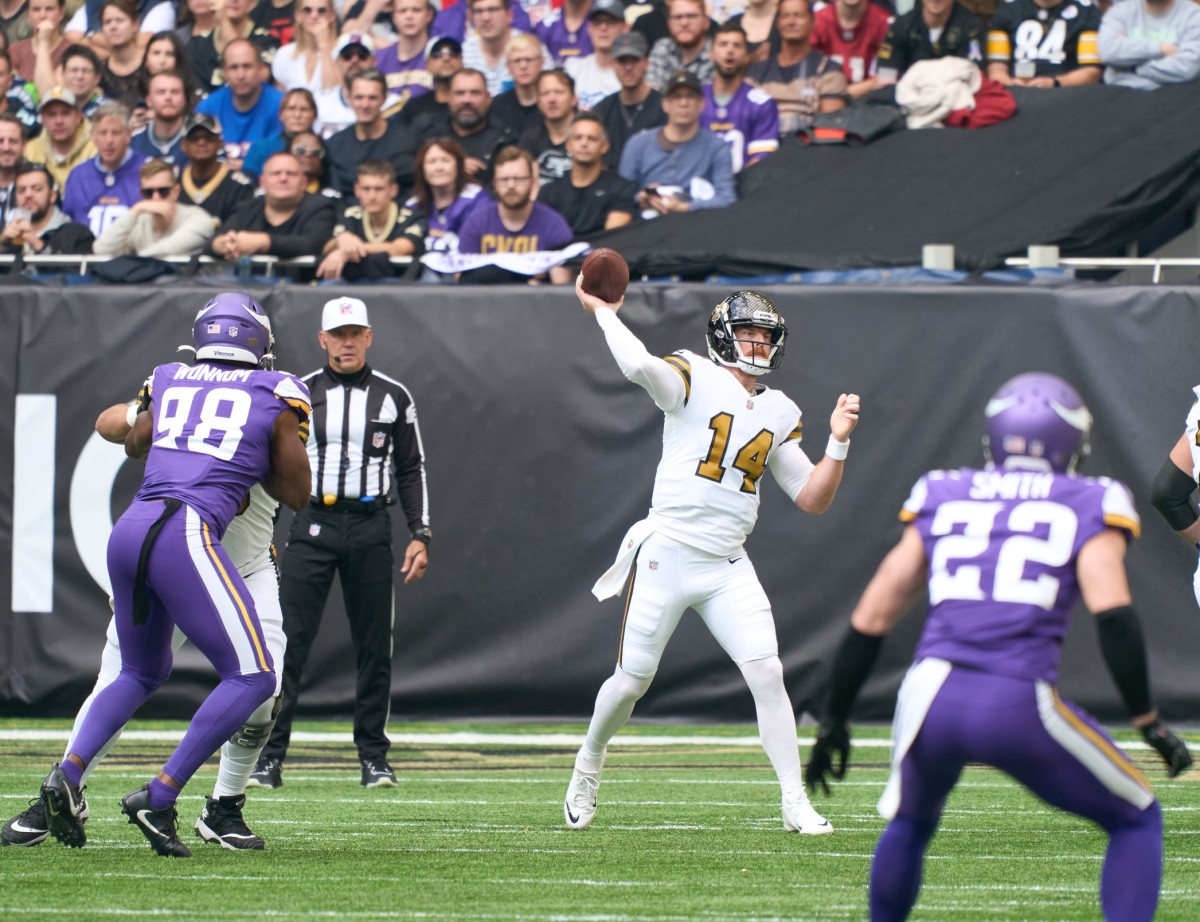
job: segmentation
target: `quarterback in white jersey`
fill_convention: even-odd
[[[1200,471],[1200,386],[1194,389],[1195,399],[1186,419],[1185,431],[1173,448],[1155,480],[1152,489],[1152,502],[1169,524],[1191,543],[1200,548],[1200,513],[1194,496]],[[1193,577],[1194,592],[1200,605],[1200,563]]]
[[[608,742],[624,724],[651,683],[664,650],[686,608],[693,608],[741,671],[754,697],[761,739],[781,785],[784,829],[814,836],[834,831],[810,806],[803,785],[793,710],[786,693],[771,607],[743,546],[757,519],[762,476],[767,469],[797,507],[814,515],[827,510],[839,486],[850,435],[857,424],[860,400],[856,394],[841,394],[831,420],[831,437],[824,457],[815,466],[801,448],[801,414],[794,401],[760,383],[758,377],[779,366],[785,347],[787,326],[770,300],[754,291],[738,291],[716,306],[709,321],[707,357],[683,350],[664,358],[653,357],[616,315],[621,303],[609,304],[585,292],[579,279],[575,289],[584,308],[593,313],[623,374],[646,390],[664,415],[663,455],[657,470],[650,514],[628,531],[613,566],[598,580],[592,592],[602,600],[629,586],[616,671],[603,685],[564,802],[564,820],[572,830],[588,827],[596,814],[600,774]]]

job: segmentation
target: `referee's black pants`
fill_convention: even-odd
[[[310,507],[295,515],[282,559],[280,597],[287,647],[283,668],[281,709],[262,757],[282,760],[286,754],[301,685],[301,675],[318,630],[335,573],[339,575],[356,658],[357,676],[354,717],[354,739],[360,759],[385,759],[390,744],[385,733],[390,707],[394,612],[393,555],[390,517],[385,506],[366,514],[334,512]]]

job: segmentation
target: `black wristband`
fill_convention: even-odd
[[[431,543],[431,529],[427,527],[422,527],[412,531],[412,540],[421,541],[427,546]]]
[[[1147,668],[1143,635],[1138,618],[1132,606],[1123,606],[1096,614],[1096,619],[1099,642],[1106,664],[1131,716],[1136,717],[1150,712],[1153,708]]]
[[[1152,503],[1171,527],[1177,531],[1183,531],[1200,519],[1200,513],[1193,495],[1197,488],[1197,483],[1189,474],[1179,469],[1169,457],[1160,469],[1152,484],[1151,497]]]
[[[883,637],[863,634],[851,626],[838,649],[832,667],[829,695],[826,710],[826,720],[842,724],[847,721],[858,693],[872,669],[882,646]]]

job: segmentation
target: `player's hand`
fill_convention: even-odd
[[[422,578],[426,573],[428,566],[428,546],[423,542],[415,539],[409,542],[400,571],[405,577],[404,584],[410,584]]]
[[[1182,740],[1170,731],[1162,721],[1156,720],[1140,728],[1143,738],[1156,751],[1166,764],[1168,777],[1173,778],[1193,765],[1193,758]]]
[[[820,785],[826,795],[831,794],[827,776],[837,780],[844,779],[850,748],[850,736],[848,726],[842,724],[822,724],[818,729],[816,739],[807,764],[805,774],[805,781],[810,794]]]
[[[611,304],[598,297],[587,292],[583,288],[583,276],[581,272],[576,278],[575,289],[578,298],[582,306],[590,313],[594,313],[597,309],[606,307],[615,312],[619,311],[625,300],[624,295],[616,302]]]
[[[856,394],[841,394],[831,418],[830,424],[833,436],[839,441],[846,441],[858,423],[860,410],[861,398]]]

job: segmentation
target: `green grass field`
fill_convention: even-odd
[[[236,853],[203,844],[190,830],[215,777],[215,759],[192,781],[180,802],[181,831],[196,855],[190,860],[158,858],[119,812],[118,799],[156,771],[171,749],[171,742],[126,738],[90,780],[87,847],[73,851],[51,841],[34,848],[0,849],[0,914],[7,919],[99,919],[151,917],[213,919],[561,920],[565,922],[673,922],[677,920],[865,920],[865,887],[872,851],[883,825],[874,808],[886,776],[887,747],[858,747],[848,780],[817,804],[838,830],[834,836],[807,838],[783,832],[776,784],[750,727],[632,727],[617,738],[676,736],[650,745],[611,747],[594,826],[578,833],[562,826],[561,803],[575,749],[569,742],[545,734],[582,734],[583,726],[511,725],[455,726],[409,725],[391,729],[417,735],[471,730],[525,737],[519,742],[453,744],[434,740],[397,743],[391,753],[401,787],[368,791],[360,787],[352,744],[344,742],[294,743],[280,791],[251,790],[245,816],[268,844],[264,852]],[[1046,808],[996,772],[969,768],[950,802],[929,857],[915,920],[1100,920],[1096,887],[1105,837],[1089,825]],[[1166,817],[1166,862],[1159,920],[1200,919],[1200,812],[1195,772],[1171,782],[1145,749],[1132,752],[1157,789]],[[66,722],[0,722],[0,810],[6,818],[24,808],[63,745],[59,739],[28,739],[28,730],[66,728]],[[348,731],[348,724],[301,724],[298,731]],[[180,731],[182,724],[140,722],[135,728]],[[858,738],[886,739],[886,730],[859,729]]]

